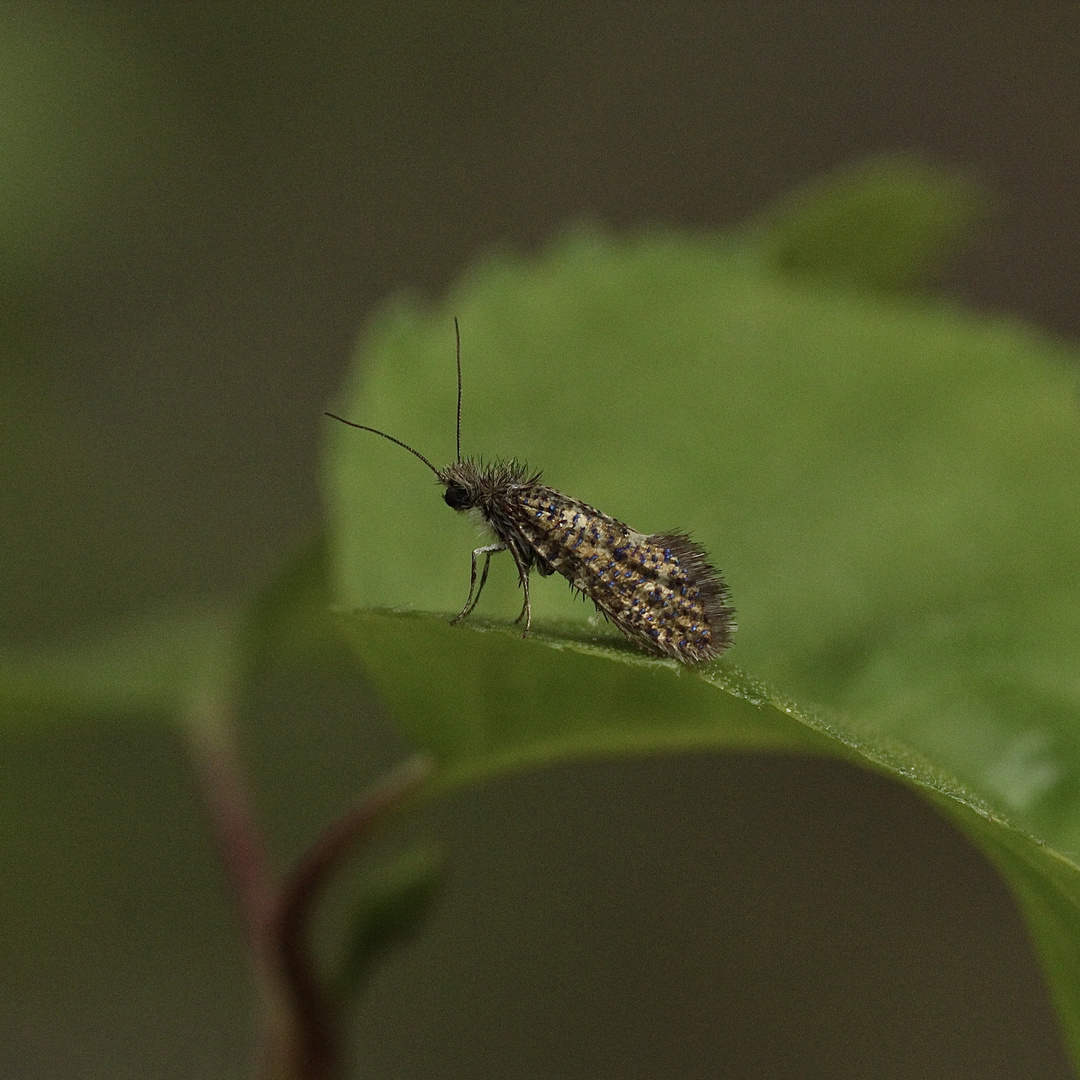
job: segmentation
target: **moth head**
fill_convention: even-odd
[[[458,484],[449,484],[445,491],[443,497],[448,506],[457,511],[464,511],[474,504],[472,496],[467,488]]]
[[[438,478],[445,488],[443,495],[445,503],[456,511],[461,512],[477,507],[483,500],[483,491],[484,487],[482,471],[472,460],[456,461],[438,473]]]

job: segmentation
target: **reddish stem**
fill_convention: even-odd
[[[398,808],[432,772],[429,760],[418,757],[410,760],[382,780],[361,802],[331,824],[305,855],[283,884],[272,933],[280,973],[290,994],[296,1022],[297,1042],[294,1048],[294,1071],[287,1074],[301,1080],[323,1080],[336,1075],[340,1065],[341,1046],[335,1009],[318,974],[311,947],[310,933],[314,910],[332,874],[389,810]]]
[[[232,744],[219,732],[202,731],[192,731],[191,743],[194,761],[203,792],[209,823],[234,895],[250,953],[260,964],[267,951],[267,934],[279,889],[279,882],[271,867],[263,831],[255,816]]]
[[[254,812],[232,737],[232,721],[221,702],[201,702],[188,727],[189,744],[196,774],[201,787],[208,821],[235,899],[257,988],[262,998],[262,1028],[257,1076],[289,1080],[290,1047],[296,1042],[297,1023],[291,1012],[273,940],[275,913],[281,886],[270,862],[265,834]]]
[[[331,1080],[341,1065],[340,1033],[334,1007],[318,975],[311,948],[310,933],[315,906],[334,870],[386,813],[401,804],[431,773],[429,761],[415,757],[387,776],[354,807],[329,826],[282,884],[272,869],[264,832],[256,817],[232,739],[231,716],[221,700],[201,700],[193,707],[188,732],[193,761],[203,793],[209,822],[234,894],[265,1012],[262,1057],[257,1074],[270,1080]]]

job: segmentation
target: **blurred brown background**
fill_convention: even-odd
[[[53,455],[10,479],[0,526],[0,633],[7,642],[44,641],[191,597],[244,598],[319,521],[315,467],[322,409],[336,391],[359,326],[395,290],[437,297],[473,258],[500,244],[527,251],[573,220],[717,230],[736,225],[817,174],[880,152],[910,151],[983,180],[995,201],[994,221],[943,282],[957,302],[1026,318],[1074,340],[1080,332],[1080,8],[1073,4],[604,3],[210,4],[18,4],[0,9],[1,130],[11,175],[0,220],[0,327],[11,394],[7,438]],[[911,793],[837,764],[748,756],[564,769],[471,793],[429,826],[447,848],[451,880],[428,933],[377,980],[355,1024],[360,1075],[414,1077],[1063,1077],[1069,1074],[1034,959],[1006,890],[983,860]],[[16,1077],[245,1076],[251,1035],[243,956],[179,746],[164,732],[100,728],[4,736],[0,813],[0,1075]],[[248,718],[253,765],[283,859],[400,749],[360,686],[268,686]]]

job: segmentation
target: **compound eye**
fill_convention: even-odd
[[[443,497],[448,506],[457,511],[465,510],[470,504],[470,499],[467,490],[463,487],[455,485],[447,487]]]

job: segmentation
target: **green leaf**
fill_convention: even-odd
[[[334,997],[341,1002],[360,991],[388,953],[412,939],[422,927],[442,880],[442,861],[434,851],[425,845],[415,845],[398,855],[372,867],[366,872],[350,930],[341,968],[334,982]]]
[[[933,281],[945,261],[974,231],[986,212],[986,198],[976,185],[956,175],[935,169],[911,157],[876,159],[832,176],[784,201],[765,218],[759,241],[767,262],[782,273],[797,278],[842,282],[872,291],[895,292],[917,289]]]
[[[512,562],[498,556],[472,627],[369,610],[406,607],[453,615],[465,601],[474,527],[445,506],[433,478],[419,461],[381,438],[337,425],[329,428],[326,467],[333,589],[373,679],[415,741],[441,762],[443,785],[583,754],[644,753],[664,749],[768,746],[854,756],[926,791],[1000,865],[1024,905],[1073,1046],[1080,1052],[1080,988],[1072,974],[1080,941],[1080,871],[1061,853],[1080,849],[1080,430],[1072,352],[1020,326],[966,314],[931,300],[854,291],[779,274],[763,249],[663,233],[618,240],[578,232],[531,261],[502,257],[478,266],[442,309],[426,314],[401,302],[369,328],[354,377],[336,411],[406,441],[440,465],[454,456],[453,314],[462,319],[464,453],[526,457],[557,488],[650,533],[683,526],[705,545],[731,586],[740,626],[730,658],[753,677],[742,680],[724,659],[701,675],[637,653],[570,596],[562,579],[533,577],[534,639],[506,630],[521,605]],[[786,704],[757,680],[825,710]]]
[[[143,718],[151,715],[174,721],[203,714],[206,703],[218,699],[233,675],[233,636],[229,619],[219,612],[186,614],[138,621],[107,637],[53,649],[0,653],[0,725],[37,724],[97,716]]]
[[[524,641],[519,630],[474,619],[457,627],[433,615],[367,610],[343,616],[367,669],[410,737],[436,759],[435,787],[445,790],[487,776],[578,758],[669,750],[740,749],[800,750],[835,753],[841,749],[790,722],[780,709],[762,710],[763,690],[732,669],[720,668],[708,680],[681,669],[675,661],[654,660],[623,642],[569,625],[540,625]],[[403,677],[403,665],[422,656],[422,669]]]
[[[356,673],[358,666],[354,651],[347,644],[339,621],[331,610],[327,576],[327,544],[324,536],[316,536],[300,546],[262,590],[249,607],[238,645],[238,653],[250,677],[260,671],[299,672],[327,677],[343,672]]]
[[[991,858],[1010,882],[1027,918],[1072,1046],[1080,1045],[1080,978],[1075,960],[1080,934],[1080,867],[1009,821],[984,796],[964,786],[944,768],[886,733],[834,713],[797,704],[722,662],[692,673],[673,661],[648,658],[622,642],[569,627],[540,629],[523,642],[517,629],[475,621],[455,627],[438,615],[368,610],[342,616],[371,675],[412,739],[435,756],[438,768],[428,794],[435,795],[494,776],[576,759],[706,750],[767,750],[813,753],[841,758],[892,776],[926,795]],[[411,658],[424,657],[422,672],[412,671]]]

